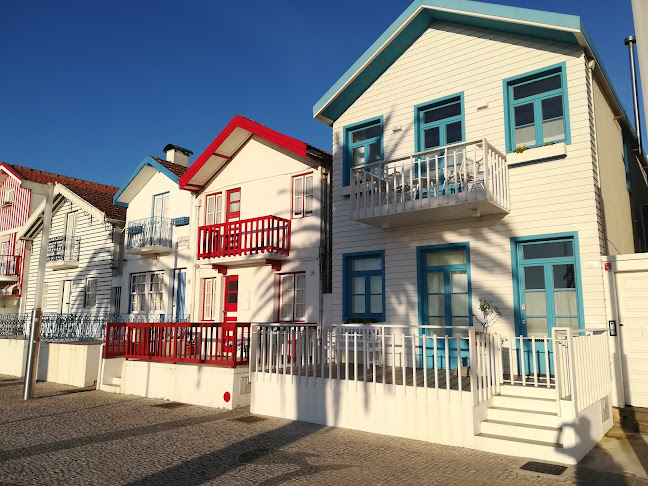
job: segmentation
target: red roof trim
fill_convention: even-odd
[[[298,140],[278,132],[239,115],[236,115],[216,138],[189,168],[185,174],[179,180],[179,185],[181,189],[185,189],[185,186],[197,187],[202,188],[190,182],[193,178],[212,155],[217,155],[217,150],[227,139],[236,128],[241,128],[268,141],[276,144],[302,157],[307,157],[307,144]]]
[[[22,180],[22,177],[5,162],[1,162],[3,163],[0,163],[0,169],[1,169],[12,174],[16,179],[21,180]]]

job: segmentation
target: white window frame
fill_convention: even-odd
[[[314,192],[313,188],[314,184],[314,172],[304,174],[292,177],[292,218],[295,219],[313,215],[314,205]]]
[[[202,321],[214,321],[215,307],[215,300],[216,294],[215,290],[216,286],[216,278],[207,278],[203,280],[203,310]]]
[[[305,309],[306,289],[306,272],[295,272],[297,273],[283,274],[279,274],[279,294],[278,321],[283,322],[305,322],[306,313]]]
[[[147,273],[133,273],[131,276],[130,303],[130,310],[134,313],[142,313],[146,311],[147,298],[146,300],[147,292]],[[136,277],[143,277],[143,280],[139,282],[135,282]],[[138,300],[138,309],[135,308],[135,301]],[[143,287],[143,290],[137,290]]]
[[[97,302],[97,294],[98,280],[95,276],[91,278],[87,278],[85,282],[84,303],[85,308],[95,307]]]
[[[150,272],[148,280],[148,298],[149,312],[162,312],[164,308],[163,306],[164,298],[164,272]]]
[[[8,205],[12,205],[14,201],[15,195],[15,189],[13,188],[9,188],[5,191],[5,195],[4,199],[3,204]]]
[[[205,225],[209,226],[222,223],[223,209],[223,193],[214,193],[206,196],[205,215]],[[213,205],[210,211],[210,203]]]

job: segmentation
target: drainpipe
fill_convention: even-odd
[[[188,314],[190,315],[190,321],[197,322],[198,320],[195,315],[195,310],[197,306],[198,289],[197,274],[197,270],[199,266],[197,261],[198,239],[198,231],[201,203],[201,199],[195,194],[191,192],[192,206],[194,209],[194,216],[190,218],[190,237],[189,235],[191,262],[191,295],[189,299],[185,298],[185,302],[189,302]]]
[[[634,46],[636,42],[635,36],[628,36],[624,42],[627,47],[628,45],[630,59],[632,83],[633,95],[633,100],[635,128],[639,149],[639,155],[643,154],[641,130],[639,107],[638,90],[636,74],[636,70],[634,50]]]
[[[648,1],[644,0],[631,0],[636,38],[637,59],[642,76],[641,84],[643,97],[644,114],[648,113],[648,35],[646,35],[646,29],[648,29]]]
[[[40,342],[40,335],[42,319],[42,309],[43,291],[46,267],[47,252],[49,241],[51,225],[54,187],[53,183],[48,183],[44,214],[38,269],[36,284],[34,309],[31,322],[29,344],[24,386],[24,400],[28,400],[34,398],[34,388],[38,363],[38,358]]]

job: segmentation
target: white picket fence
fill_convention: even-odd
[[[445,390],[444,399],[450,399],[450,391],[457,393],[460,401],[473,400],[475,407],[501,392],[502,385],[555,388],[557,409],[560,413],[560,400],[572,400],[575,415],[611,392],[611,380],[606,330],[574,330],[556,327],[551,338],[532,338],[477,333],[473,327],[462,327],[383,325],[361,326],[352,325],[322,326],[311,324],[286,325],[280,324],[255,324],[252,328],[250,348],[250,371],[252,379],[305,386],[342,386],[393,395],[410,393],[426,399],[442,399],[440,392]]]

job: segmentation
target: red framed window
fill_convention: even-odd
[[[229,190],[228,189],[227,194],[226,220],[227,222],[240,219],[241,195],[241,188]]]
[[[279,303],[278,307],[279,321],[284,322],[303,322],[305,318],[306,273],[302,272],[297,273],[285,274],[279,274]]]
[[[314,198],[313,193],[313,182],[314,174],[312,173],[295,176],[292,177],[292,219],[313,215]]]
[[[205,225],[209,226],[212,225],[219,224],[223,222],[223,196],[221,192],[217,193],[206,195],[205,214]]]

